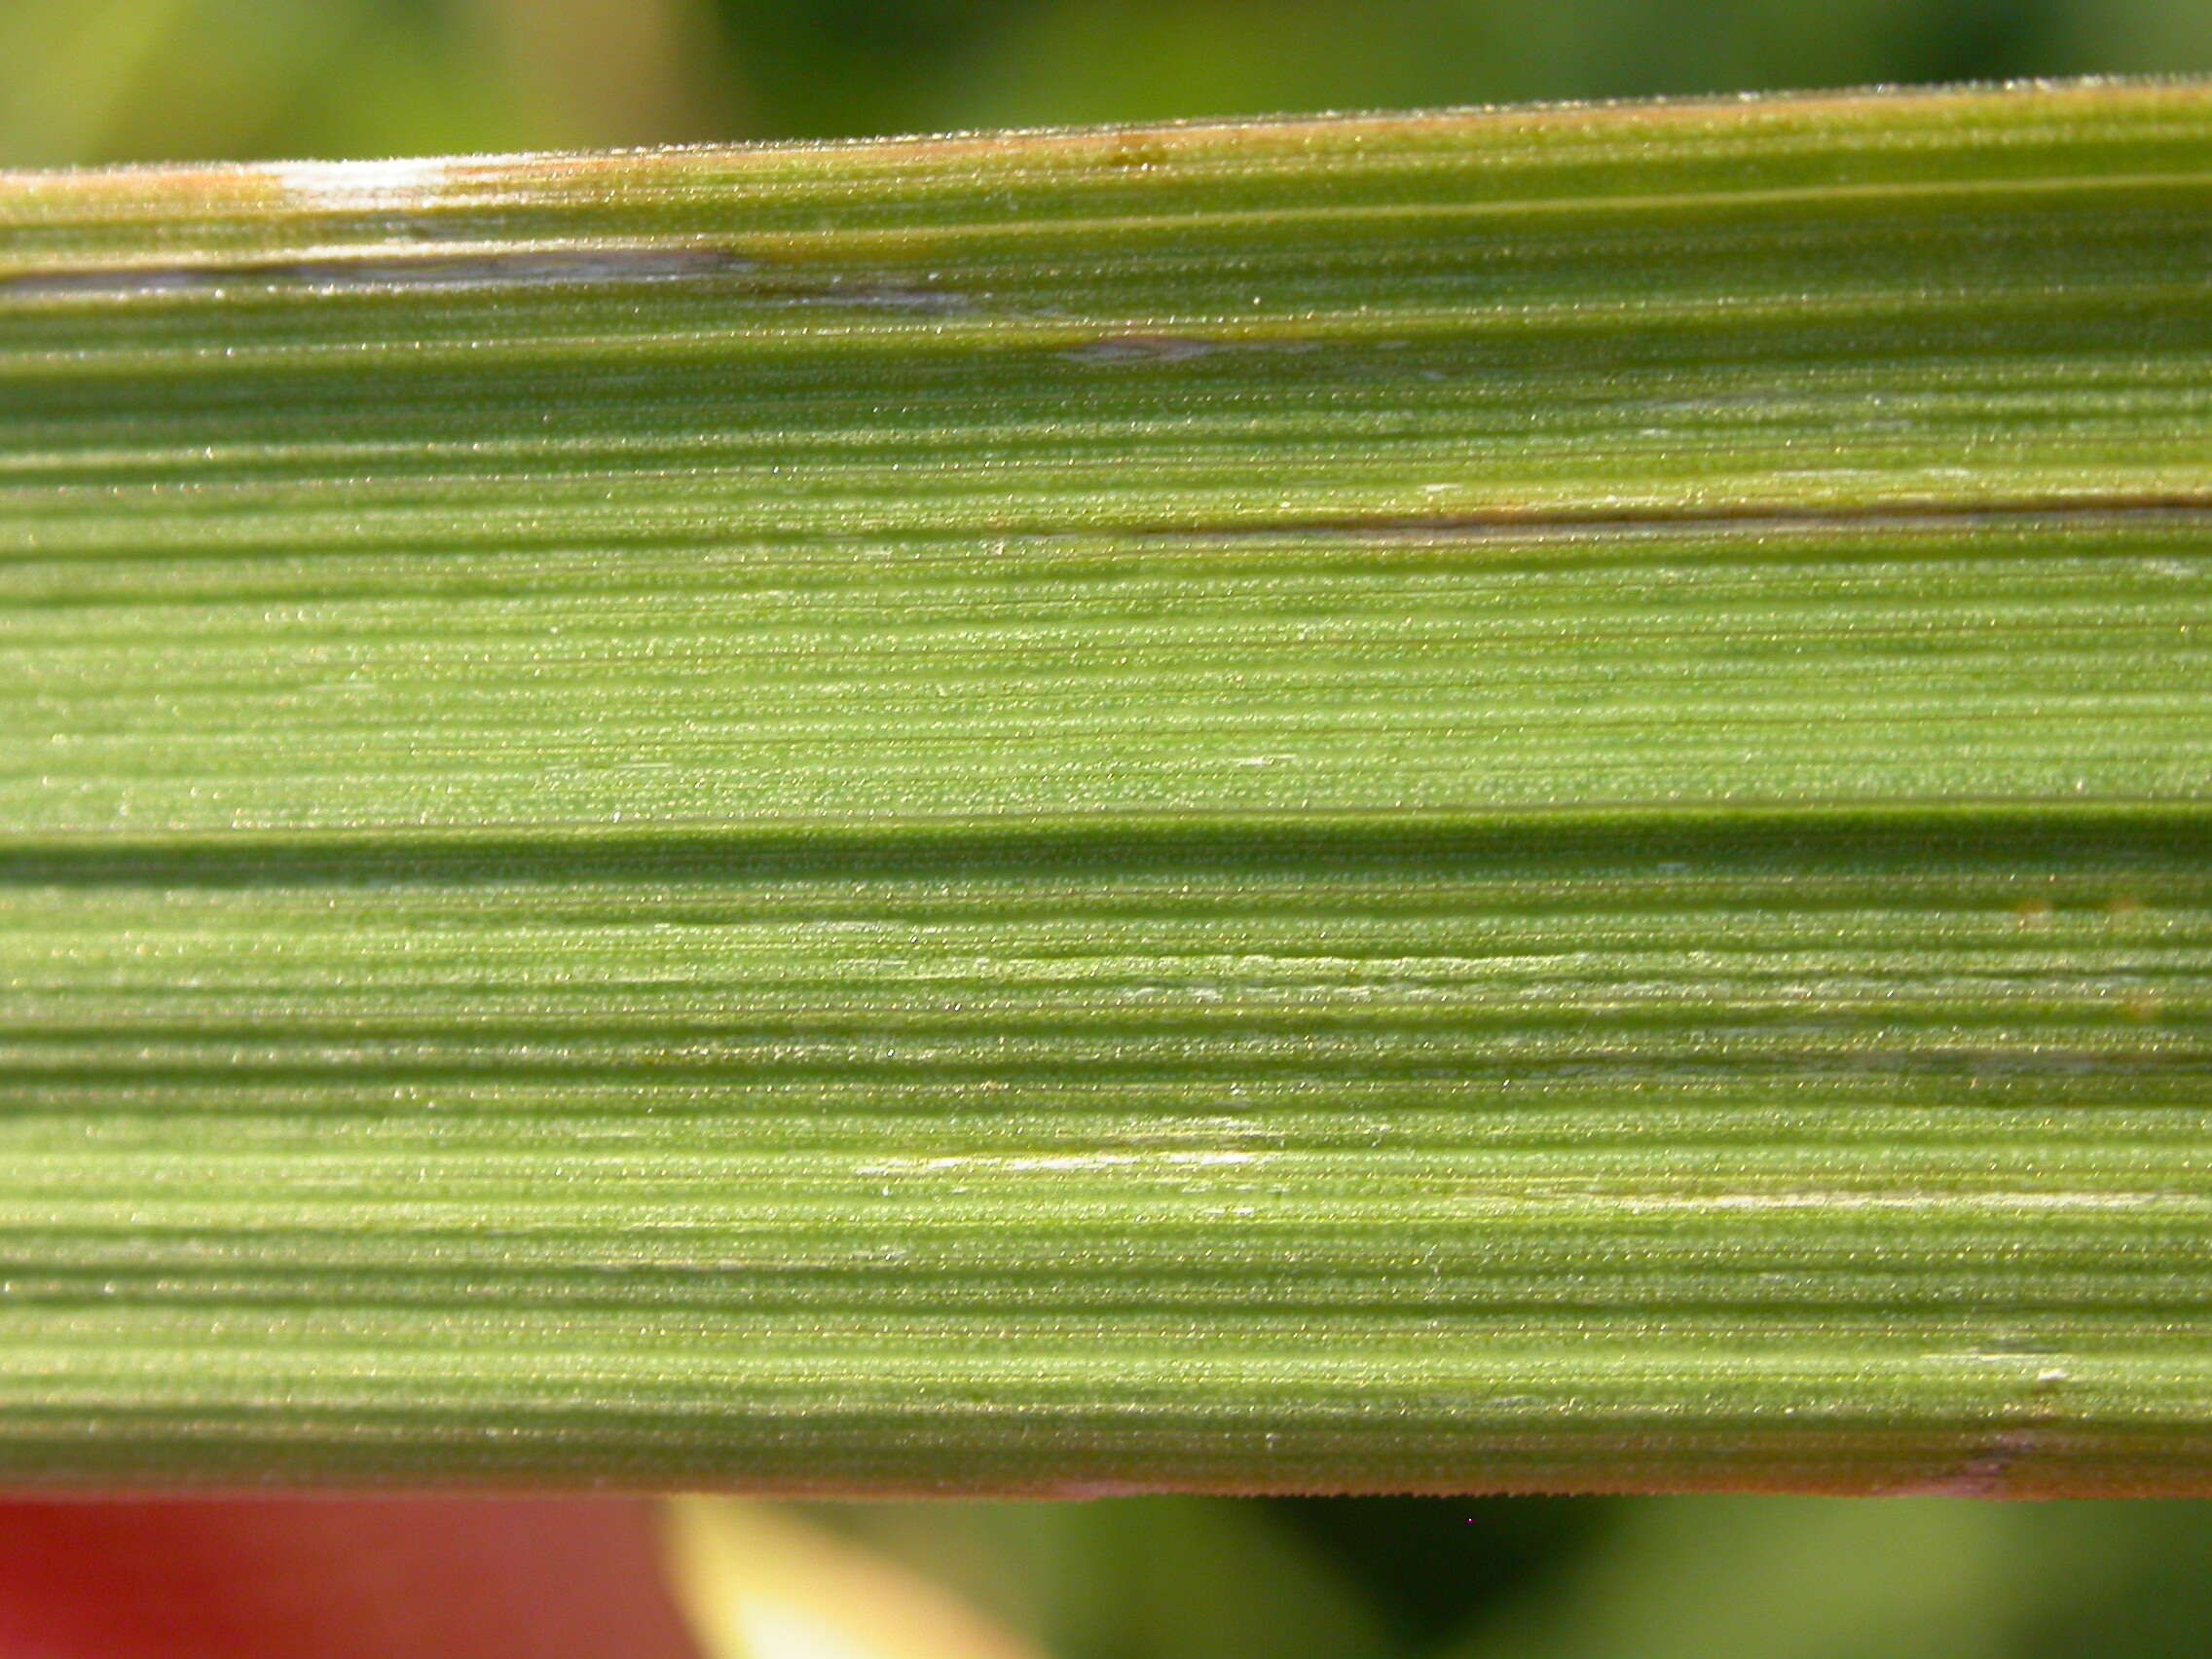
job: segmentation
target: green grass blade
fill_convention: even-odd
[[[597,1482],[799,1491],[1470,1490],[2202,1491],[2212,1476],[2212,92],[2086,87],[559,158],[0,176],[0,1480],[87,1484]]]

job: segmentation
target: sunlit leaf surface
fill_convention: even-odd
[[[18,1482],[600,1481],[892,1493],[1766,1487],[1966,1493],[2197,1490],[2210,1470],[2212,824],[2212,99],[2196,88],[2076,89],[1335,120],[794,149],[0,176],[0,1476]]]

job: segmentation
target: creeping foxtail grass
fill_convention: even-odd
[[[0,1484],[445,1483],[996,1493],[1750,1489],[2102,1493],[2212,1489],[2212,98],[2200,87],[2073,87],[1272,122],[779,148],[0,176]]]

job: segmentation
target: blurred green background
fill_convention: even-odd
[[[2039,75],[2212,70],[2212,0],[0,0],[0,164],[371,155],[878,133],[976,127]]]
[[[880,1638],[819,1647],[762,1640],[735,1645],[749,1659],[2180,1659],[2212,1650],[2212,1524],[2201,1504],[1701,1497],[1605,1500],[1305,1500],[1275,1503],[1151,1497],[1044,1505],[906,1503],[793,1506],[785,1513],[886,1567],[943,1590],[1012,1639],[1002,1646],[949,1640],[894,1581],[846,1572],[830,1595],[900,1601],[913,1645]],[[739,1527],[721,1592],[729,1603],[791,1591],[808,1572],[804,1551],[778,1551],[770,1584],[756,1533]]]
[[[262,157],[332,157],[833,135],[1212,115],[2026,76],[2212,71],[2211,0],[0,0],[0,166]],[[1043,1507],[885,1505],[835,1510],[827,1523],[945,1584],[1051,1652],[1075,1659],[1320,1659],[1403,1652],[1451,1659],[1641,1659],[2190,1655],[2212,1651],[2212,1511],[2194,1503],[1998,1505],[1960,1500],[1376,1500],[1242,1503],[1167,1499]]]

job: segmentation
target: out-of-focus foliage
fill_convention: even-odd
[[[2198,1503],[2008,1504],[1950,1498],[1887,1500],[1692,1498],[1611,1502],[1375,1500],[1285,1505],[1168,1498],[1068,1505],[904,1504],[774,1506],[695,1499],[674,1514],[672,1561],[713,1658],[789,1659],[833,1652],[849,1659],[936,1659],[952,1652],[1060,1659],[2071,1659],[2090,1653],[2171,1659],[2199,1654],[2212,1598],[2212,1512]],[[1420,1567],[1394,1569],[1393,1552]]]
[[[2036,75],[2212,70],[2212,0],[0,0],[0,166],[261,156],[340,156],[829,135],[991,126]]]

